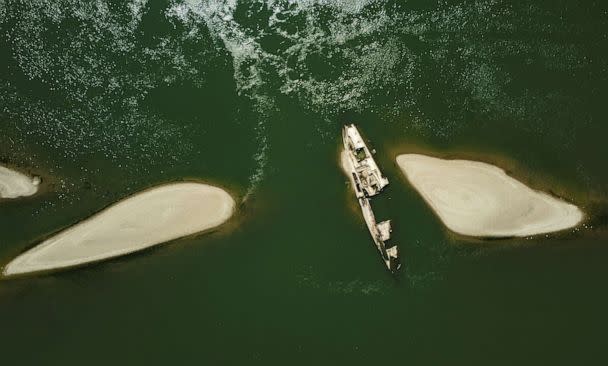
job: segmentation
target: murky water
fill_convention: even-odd
[[[37,364],[130,362],[151,364],[182,363],[243,364],[366,364],[386,361],[419,364],[563,364],[596,362],[604,357],[607,297],[602,292],[606,268],[607,124],[604,105],[608,95],[608,7],[601,2],[535,1],[324,1],[266,0],[76,1],[0,0],[0,161],[43,176],[50,186],[36,198],[0,203],[0,263],[4,263],[44,237],[141,188],[174,179],[201,178],[228,187],[242,203],[235,225],[210,235],[179,241],[141,253],[78,270],[0,283],[0,348],[4,362]],[[398,172],[393,160],[396,154],[413,151],[482,159],[501,165],[526,182],[568,198],[592,213],[592,220],[574,232],[532,239],[480,242],[450,235]],[[340,126],[347,121],[357,122],[378,153],[376,158],[392,183],[378,206],[394,222],[394,236],[404,256],[404,271],[395,279],[386,272],[368,236],[337,162]]]

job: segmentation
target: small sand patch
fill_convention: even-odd
[[[38,191],[38,187],[40,183],[40,177],[31,177],[0,165],[0,198],[4,198],[11,199],[33,195]]]

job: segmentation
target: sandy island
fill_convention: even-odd
[[[30,196],[34,194],[38,191],[38,187],[40,183],[40,178],[34,176],[33,178],[19,172],[12,170],[0,165],[0,198],[14,199],[20,197]]]
[[[584,214],[578,207],[545,193],[534,190],[506,174],[504,170],[492,165],[480,162],[463,160],[447,160],[416,154],[399,155],[396,160],[406,177],[449,229],[462,235],[488,237],[520,237],[552,232],[574,227],[583,220]]]
[[[235,208],[235,201],[228,193],[217,187],[196,183],[174,183],[147,190],[125,199],[107,208],[90,218],[59,233],[19,256],[4,268],[3,274],[7,276],[74,266],[118,256],[133,252],[175,239],[213,228],[223,223],[231,217]]]

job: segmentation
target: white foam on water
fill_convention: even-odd
[[[6,17],[6,7],[5,0],[0,0],[0,25],[2,25]]]
[[[268,59],[271,55],[264,52],[256,39],[247,35],[243,28],[234,19],[234,14],[238,2],[234,0],[224,1],[211,1],[187,0],[185,3],[174,3],[166,13],[170,16],[176,16],[185,22],[191,12],[202,18],[211,34],[220,39],[231,56],[233,61],[234,77],[239,94],[249,97],[254,103],[260,113],[258,121],[254,129],[258,149],[254,156],[256,167],[249,179],[249,185],[244,196],[244,201],[252,194],[263,179],[265,170],[268,160],[268,152],[270,148],[265,121],[271,111],[275,108],[273,99],[261,90],[265,84],[261,74],[261,65],[264,59]]]
[[[509,93],[509,72],[497,66],[496,60],[512,55],[540,55],[540,61],[549,68],[563,71],[582,66],[580,49],[575,45],[556,44],[535,47],[525,40],[497,41],[478,36],[485,34],[538,33],[575,31],[559,19],[549,19],[546,23],[530,22],[532,18],[546,18],[537,7],[519,8],[488,0],[456,5],[441,3],[432,9],[395,11],[382,0],[173,0],[165,14],[168,22],[181,22],[186,30],[182,34],[168,35],[152,47],[139,44],[138,28],[148,7],[148,0],[131,0],[121,8],[109,7],[104,1],[94,2],[34,0],[25,2],[16,26],[6,34],[16,51],[15,60],[28,78],[41,81],[80,106],[80,110],[50,110],[39,102],[21,108],[24,133],[43,135],[42,140],[71,156],[81,151],[100,151],[115,160],[120,155],[179,156],[170,142],[179,138],[181,132],[168,121],[149,115],[138,106],[152,89],[181,80],[204,81],[204,72],[181,47],[183,40],[201,39],[201,28],[206,28],[216,42],[217,48],[230,53],[238,93],[250,99],[260,114],[254,128],[258,149],[254,157],[257,167],[249,179],[250,193],[263,178],[270,150],[268,119],[275,109],[278,93],[295,98],[300,104],[317,113],[325,123],[315,126],[321,137],[333,130],[337,115],[342,112],[383,110],[390,117],[408,115],[403,128],[415,128],[437,136],[448,136],[463,123],[468,104],[481,105],[479,112],[524,120],[528,115],[540,116],[553,105],[535,102],[546,100],[545,95],[525,93],[515,96]],[[66,45],[45,41],[48,24],[60,25],[67,16],[84,26],[67,30],[70,40]],[[159,73],[135,73],[114,60],[123,57],[140,66],[153,62],[164,67]],[[448,92],[440,98],[447,112],[439,116],[426,109],[423,103],[436,95],[439,89]],[[109,118],[117,106],[129,111],[116,122]],[[11,16],[10,5],[0,0],[0,14]],[[89,98],[90,90],[103,90],[96,98]],[[147,127],[147,119],[154,119],[153,128]],[[102,123],[109,124],[98,132],[94,130]],[[100,133],[99,139],[91,139],[91,133]],[[138,139],[126,138],[130,134]]]
[[[235,0],[187,0],[174,2],[167,11],[167,15],[179,19],[186,25],[194,16],[202,20],[213,36],[220,40],[232,58],[235,80],[239,94],[247,96],[254,102],[261,116],[255,129],[258,151],[254,156],[258,166],[251,177],[247,197],[263,178],[270,148],[265,118],[275,107],[274,96],[276,92],[275,79],[279,79],[278,89],[281,93],[295,96],[302,104],[325,115],[332,115],[341,110],[360,110],[368,100],[367,91],[380,81],[390,80],[390,75],[398,60],[394,56],[393,44],[376,42],[357,46],[340,53],[351,67],[342,67],[337,76],[327,80],[322,80],[305,66],[308,58],[317,54],[323,59],[335,49],[359,38],[372,35],[386,27],[390,19],[382,10],[370,17],[357,14],[376,1],[365,0],[359,1],[294,1],[276,0],[239,2]],[[257,27],[253,32],[246,24],[239,24],[238,7],[248,7],[249,13],[254,8],[265,8],[267,16],[249,17],[248,21],[254,22]],[[265,48],[264,44],[266,36],[276,36],[282,39],[280,47],[270,50]],[[329,30],[325,29],[321,12],[325,8],[331,15]],[[297,30],[287,30],[295,24]]]
[[[148,0],[132,0],[128,5],[131,11],[132,15],[132,22],[136,25],[138,25],[141,20],[144,13],[144,9],[148,3]]]
[[[111,7],[104,1],[93,2],[32,0],[19,5],[18,12],[10,10],[7,14],[16,24],[7,33],[7,38],[12,45],[15,60],[27,78],[44,84],[59,98],[66,103],[49,103],[45,100],[25,95],[10,85],[0,87],[0,102],[5,106],[6,118],[26,137],[34,138],[69,159],[86,156],[94,152],[136,171],[143,166],[136,161],[144,157],[153,162],[177,161],[191,146],[178,124],[142,107],[150,91],[160,86],[169,86],[184,79],[199,85],[205,77],[204,70],[200,70],[199,60],[183,53],[183,45],[192,39],[193,35],[181,33],[159,35],[157,42],[143,45],[139,38],[139,25],[148,8],[148,0],[132,0],[128,3]],[[156,72],[146,71],[150,63]],[[82,26],[65,28],[75,22]],[[175,140],[183,140],[184,144],[176,144]]]

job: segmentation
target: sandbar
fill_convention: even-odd
[[[21,197],[30,196],[36,193],[41,179],[37,177],[30,177],[24,174],[0,165],[0,198],[12,199]]]
[[[397,157],[397,163],[409,181],[449,229],[461,235],[483,237],[522,237],[558,231],[574,227],[584,219],[584,213],[576,206],[543,192],[535,190],[508,175],[503,169],[486,163],[467,160],[448,160],[417,154],[404,154]]]
[[[228,193],[220,188],[200,183],[183,182],[159,186],[139,193],[120,201],[89,218],[55,235],[17,257],[4,268],[3,274],[7,276],[70,267],[114,257],[134,252],[168,241],[200,232],[219,226],[231,217],[235,209],[235,201]]]

